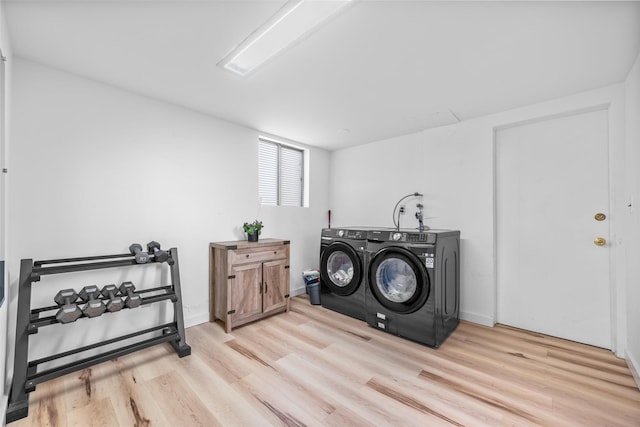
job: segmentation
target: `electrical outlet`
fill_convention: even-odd
[[[400,206],[399,213],[402,215],[406,214],[405,213],[405,206],[403,205],[404,206]]]

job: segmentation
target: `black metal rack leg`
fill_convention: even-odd
[[[174,304],[174,318],[180,339],[176,341],[171,341],[171,344],[180,358],[191,355],[191,347],[186,344],[186,340],[184,326],[182,300],[179,270],[178,253],[177,248],[172,248],[169,250],[171,258],[175,261],[171,267],[171,277],[174,288],[174,290],[177,300]]]
[[[28,416],[28,396],[26,389],[28,362],[28,356],[29,334],[28,330],[30,319],[31,286],[33,279],[33,259],[24,259],[21,261],[20,274],[20,280],[18,292],[18,300],[16,328],[16,341],[14,359],[14,368],[12,388],[11,388],[6,416],[6,421],[9,422]]]

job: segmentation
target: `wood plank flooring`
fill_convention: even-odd
[[[365,323],[309,304],[305,295],[291,300],[291,311],[238,328],[226,335],[221,325],[212,322],[187,329],[187,341],[192,347],[192,355],[180,360],[167,343],[38,385],[30,397],[29,417],[9,424],[13,427],[30,426],[530,426],[640,426],[640,393],[625,363],[606,350],[502,326],[491,328],[463,322],[438,351],[370,328]]]

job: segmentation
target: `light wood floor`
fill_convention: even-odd
[[[548,425],[554,426],[640,426],[640,394],[624,361],[605,350],[501,326],[489,328],[463,322],[441,348],[436,350],[375,330],[364,323],[308,303],[305,296],[292,298],[292,310],[237,329],[228,334],[215,322],[187,329],[187,341],[192,347],[192,355],[179,359],[169,345],[161,345],[42,384],[30,395],[30,416],[9,425],[15,427],[30,425],[35,426],[280,426],[508,426]]]

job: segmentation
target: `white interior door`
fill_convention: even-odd
[[[3,304],[5,299],[5,241],[6,221],[5,217],[6,203],[5,189],[6,185],[5,171],[7,166],[5,143],[6,126],[5,121],[5,63],[2,51],[0,49],[0,308]],[[5,364],[0,364],[1,367]]]
[[[606,110],[598,110],[499,130],[496,135],[497,295],[497,322],[605,348],[611,348],[610,265],[609,250],[608,119]],[[597,237],[606,241],[602,247],[595,244]],[[594,217],[600,212],[607,217],[600,221]]]

